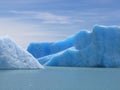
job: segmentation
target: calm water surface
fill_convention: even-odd
[[[58,67],[46,67],[46,69],[34,70],[0,70],[0,90],[120,90],[120,69],[118,68],[78,68]]]

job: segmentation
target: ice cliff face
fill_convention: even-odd
[[[80,31],[79,33],[72,37],[72,40],[70,42],[73,44],[69,47],[68,47],[61,51],[47,56],[41,57],[38,59],[40,63],[44,64],[42,65],[55,66],[70,66],[87,67],[120,67],[120,27],[114,26],[95,26],[91,32],[84,31]],[[63,47],[69,44],[69,41],[67,41],[65,45],[61,46]]]
[[[13,40],[8,37],[0,37],[0,69],[18,69],[25,68],[29,69],[30,68],[43,68],[43,66],[30,54],[26,51],[24,50],[16,44]]]
[[[52,54],[54,54],[58,52],[62,51],[72,46],[73,46],[73,42],[74,38],[72,37],[70,37],[62,41],[56,42],[49,42],[35,43],[30,43],[30,44],[27,49],[27,51],[31,53],[35,58],[38,58]]]

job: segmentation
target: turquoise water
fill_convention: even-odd
[[[46,69],[34,70],[0,70],[0,90],[120,90],[120,69],[118,68],[78,68],[58,67],[46,67]]]

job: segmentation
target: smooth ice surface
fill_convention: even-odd
[[[120,69],[118,68],[79,68],[81,67],[77,68],[71,67],[73,68],[65,67],[44,67],[47,69],[33,70],[0,70],[0,90],[120,90]]]
[[[44,56],[56,53],[66,49],[72,46],[73,46],[73,39],[75,38],[72,37],[70,37],[62,41],[54,42],[48,42],[44,43],[46,42],[36,43],[30,43],[30,44],[27,49],[27,51],[31,53],[35,58],[39,58]]]
[[[74,66],[91,67],[120,67],[120,27],[116,26],[95,26],[91,32],[84,31],[80,31],[79,33],[74,36],[73,41],[73,47],[69,48],[58,53],[43,57],[38,59],[42,64],[50,66]]]
[[[0,40],[0,69],[8,69],[23,68],[43,68],[43,66],[30,54],[26,51],[24,50],[19,46],[12,40],[8,37],[1,37]]]

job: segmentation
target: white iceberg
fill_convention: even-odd
[[[26,69],[33,68],[43,68],[43,66],[30,54],[26,51],[24,50],[13,41],[13,40],[6,36],[7,37],[0,37],[0,69],[15,69],[28,68]]]

